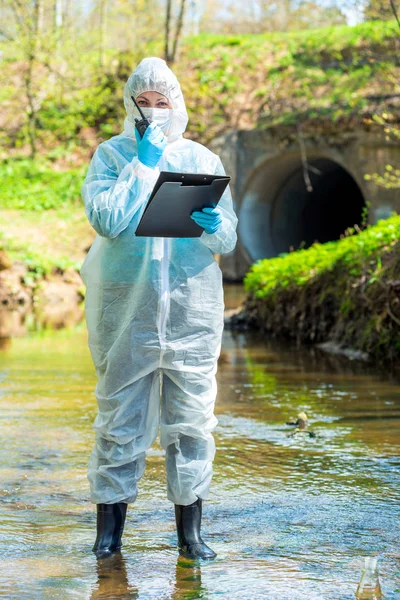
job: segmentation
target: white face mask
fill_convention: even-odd
[[[155,121],[165,134],[169,129],[171,122],[173,111],[172,109],[157,108],[149,107],[143,107],[141,109],[145,117],[150,119],[151,121]]]

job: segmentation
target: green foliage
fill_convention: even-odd
[[[377,173],[369,174],[365,174],[364,177],[365,180],[372,180],[377,185],[383,187],[387,189],[394,189],[400,188],[400,169],[395,169],[392,165],[388,164],[385,167],[385,171],[383,175]]]
[[[348,228],[346,236],[339,240],[322,244],[316,243],[306,249],[299,250],[270,259],[263,259],[254,263],[244,279],[244,285],[246,290],[258,298],[262,298],[276,294],[283,288],[303,286],[322,274],[330,271],[340,262],[345,272],[349,275],[355,277],[360,275],[364,266],[368,264],[374,265],[374,270],[370,271],[368,283],[371,284],[379,277],[379,273],[382,268],[381,260],[377,253],[388,251],[397,243],[400,237],[400,216],[394,213],[391,217],[363,230],[359,234],[355,234],[354,228]],[[345,313],[350,307],[344,304],[342,309]]]
[[[87,164],[80,168],[67,171],[55,171],[50,161],[22,159],[20,160],[8,160],[0,162],[0,208],[12,208],[38,211],[57,208],[66,205],[77,205],[81,203],[80,190]]]
[[[78,89],[71,93],[65,94],[63,98],[58,98],[51,96],[43,103],[38,118],[38,127],[43,132],[54,133],[60,141],[65,142],[75,138],[81,129],[85,127],[92,127],[101,131],[106,139],[115,134],[120,132],[120,123],[122,119],[124,110],[123,103],[123,87],[115,77],[103,76],[100,81],[89,86]]]
[[[396,70],[394,42],[398,35],[398,26],[395,20],[365,22],[354,27],[332,26],[311,30],[245,35],[218,35],[204,34],[183,40],[180,56],[173,68],[181,81],[190,117],[188,130],[192,137],[205,143],[225,129],[238,126],[237,114],[242,111],[255,126],[264,127],[293,123],[300,112],[312,119],[322,118],[336,121],[351,112],[362,110],[366,104],[365,93],[393,91],[393,79],[389,81],[388,72]],[[37,133],[41,148],[51,149],[59,144],[80,143],[79,133],[85,128],[92,128],[100,139],[106,139],[122,130],[125,111],[123,104],[123,87],[131,71],[142,57],[135,48],[130,52],[119,52],[112,48],[105,51],[105,67],[98,66],[98,51],[90,51],[89,44],[83,53],[71,48],[66,76],[51,84],[38,80],[37,85],[46,91],[45,98],[38,92]],[[7,119],[10,124],[9,130],[2,134],[2,140],[11,146],[18,147],[27,143],[27,107],[17,100],[21,94],[9,82],[19,78],[21,57],[11,43],[5,56],[0,100],[3,106],[13,105],[20,113]],[[147,55],[161,55],[162,50],[158,39],[142,49]],[[55,60],[54,72],[65,68]]]

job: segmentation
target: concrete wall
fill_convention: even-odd
[[[317,240],[321,243],[338,238],[347,227],[361,223],[367,201],[369,204],[368,222],[372,224],[396,211],[400,214],[400,189],[387,190],[364,179],[364,174],[377,172],[383,174],[386,163],[398,168],[400,161],[400,142],[387,141],[381,131],[369,131],[360,124],[359,129],[336,132],[330,123],[330,132],[313,134],[302,131],[303,150],[295,129],[288,128],[264,131],[236,131],[214,140],[210,147],[220,155],[226,171],[232,177],[231,188],[239,221],[238,226],[238,243],[234,252],[221,257],[221,266],[226,280],[240,280],[254,261],[260,258],[272,257],[299,247],[307,247]]]

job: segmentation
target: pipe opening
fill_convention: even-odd
[[[240,208],[238,229],[241,242],[252,261],[262,258],[272,257],[301,247],[307,248],[316,241],[322,243],[337,239],[348,227],[361,224],[365,205],[365,200],[359,187],[348,171],[330,159],[322,158],[308,159],[310,179],[312,190],[308,192],[304,178],[303,168],[297,157],[295,161],[293,157],[281,158],[270,162],[256,174],[246,191]]]

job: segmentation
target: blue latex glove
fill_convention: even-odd
[[[191,218],[209,234],[215,233],[220,227],[222,223],[222,213],[221,209],[217,207],[213,208],[209,207],[205,207],[200,211],[192,211]]]
[[[135,133],[138,149],[138,158],[141,163],[151,168],[155,168],[161,157],[167,144],[167,140],[157,123],[152,121],[146,130],[142,138],[140,138],[140,134],[135,126]]]

